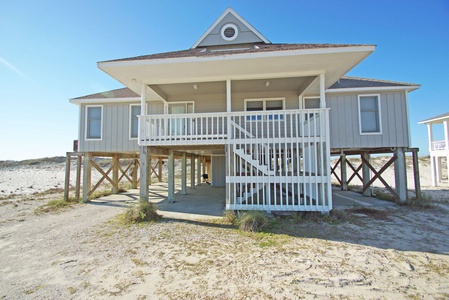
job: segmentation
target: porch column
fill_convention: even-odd
[[[437,186],[436,174],[435,165],[435,158],[432,153],[433,132],[432,128],[432,124],[427,124],[428,133],[429,149],[431,164],[431,170],[432,186]]]
[[[168,201],[169,203],[173,203],[174,201],[174,152],[173,150],[169,150],[168,159]]]
[[[198,184],[201,184],[202,181],[200,180],[202,179],[201,168],[202,157],[200,156],[198,156],[197,159],[197,168],[196,166],[197,172],[197,180]]]
[[[195,187],[195,156],[192,154],[190,158],[190,176],[191,182],[190,184],[192,189],[196,188]]]
[[[320,81],[320,108],[326,108],[325,91],[325,74],[323,73],[319,75]]]
[[[181,166],[182,164],[182,193],[183,195],[187,194],[187,168],[186,164],[187,164],[186,156],[186,152],[183,152],[182,155]]]
[[[341,157],[340,167],[341,179],[341,188],[343,191],[347,191],[348,190],[347,183],[347,165],[346,161],[347,159],[345,154],[342,154]]]
[[[150,171],[149,173],[150,165],[150,159],[148,159],[152,156],[150,155],[148,147],[144,146],[141,146],[140,149],[140,200],[143,201],[148,201],[149,199],[149,179]]]
[[[445,149],[446,151],[446,156],[447,162],[446,160],[447,169],[447,174],[449,179],[449,121],[447,120],[446,119],[443,123],[444,127]],[[441,173],[440,174],[441,176]]]
[[[161,156],[159,156],[158,159],[158,182],[162,182],[162,169],[163,161]]]
[[[83,202],[85,203],[89,202],[89,193],[91,189],[91,160],[92,156],[90,153],[86,153],[83,158],[83,186],[82,190],[83,196]]]
[[[362,172],[363,184],[364,188],[365,186],[370,180],[370,170],[367,164],[362,161]],[[362,152],[362,156],[366,161],[370,162],[370,154],[367,152]],[[363,196],[370,197],[371,195],[371,187],[368,187],[363,194]]]
[[[395,185],[397,196],[398,194],[400,204],[405,204],[407,199],[407,176],[406,169],[405,152],[403,147],[398,147],[396,151],[397,158],[394,164],[395,178]]]

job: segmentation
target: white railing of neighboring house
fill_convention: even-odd
[[[431,145],[431,150],[434,151],[442,151],[446,150],[446,142],[444,140],[440,140],[438,141],[433,141]]]

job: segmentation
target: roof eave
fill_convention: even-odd
[[[379,91],[407,91],[409,92],[414,91],[420,88],[420,85],[416,85],[412,86],[395,86],[373,87],[369,87],[347,88],[342,88],[332,89],[330,88],[326,90],[326,93],[345,93],[358,92]]]
[[[361,45],[359,46],[336,47],[322,48],[304,49],[258,52],[229,54],[229,53],[220,55],[202,56],[193,56],[173,58],[144,59],[132,60],[127,60],[119,61],[121,60],[97,62],[97,66],[104,71],[103,67],[110,67],[129,66],[151,64],[181,63],[192,62],[198,62],[222,60],[242,59],[249,58],[256,58],[284,56],[306,55],[317,54],[343,53],[348,52],[374,52],[376,45]]]

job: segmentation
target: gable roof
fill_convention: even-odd
[[[442,114],[425,120],[418,122],[418,124],[422,124],[439,123],[443,123],[443,121],[448,120],[449,120],[449,112]]]
[[[228,23],[231,23],[240,27],[240,30],[248,33],[251,37],[251,42],[261,42],[269,44],[271,42],[256,29],[237,13],[233,9],[229,7],[219,17],[206,31],[194,44],[191,48],[192,49],[196,48],[200,46],[208,46],[212,45],[211,42],[217,46],[216,39],[211,38],[211,35],[217,35],[221,30],[222,26]],[[238,40],[230,42],[223,41],[219,44],[238,44],[242,42]],[[248,34],[246,38],[249,38]],[[207,40],[210,39],[210,41]]]
[[[338,89],[361,88],[367,88],[388,87],[419,87],[420,85],[418,84],[392,81],[375,79],[357,77],[347,76],[343,76],[328,89]]]
[[[87,95],[71,99],[72,100],[81,100],[96,99],[94,100],[103,99],[116,99],[131,98],[135,98],[140,97],[139,95],[133,92],[133,91],[126,87],[118,89],[92,94]]]

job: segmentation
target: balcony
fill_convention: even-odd
[[[433,141],[431,144],[431,151],[443,151],[447,150],[446,145],[446,144],[445,140],[440,140],[438,141]]]
[[[139,116],[139,129],[138,142],[140,146],[167,146],[174,145],[178,146],[189,145],[222,145],[241,140],[251,140],[255,143],[261,143],[268,141],[286,142],[300,139],[304,142],[313,142],[317,139],[326,137],[328,122],[328,109],[305,109],[303,110],[290,110],[210,113],[147,115]]]

